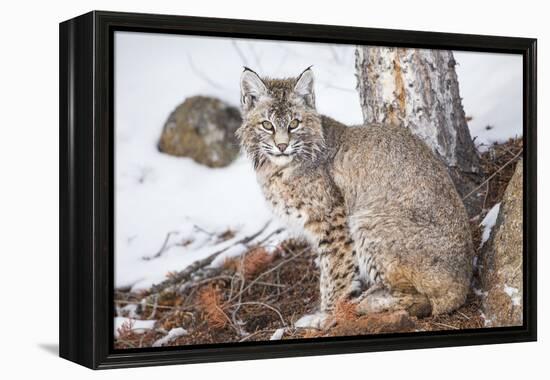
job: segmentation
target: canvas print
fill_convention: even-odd
[[[510,54],[212,37],[119,31],[114,34],[114,130],[115,158],[114,347],[120,349],[321,338],[521,326],[523,322],[523,221],[522,56]]]

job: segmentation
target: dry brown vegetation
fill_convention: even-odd
[[[486,180],[482,189],[485,195],[485,199],[483,205],[485,210],[489,209],[497,203],[501,201],[507,186],[515,170],[515,163],[521,158],[523,151],[523,139],[509,139],[506,143],[493,145],[485,152],[481,155],[481,164],[484,171],[490,180]]]
[[[202,318],[206,321],[208,326],[215,329],[221,329],[227,326],[227,325],[230,320],[224,310],[224,306],[222,298],[222,293],[218,286],[209,285],[199,290],[198,297],[197,307],[202,313]]]
[[[269,253],[264,247],[256,247],[240,257],[234,257],[226,260],[223,265],[225,269],[238,273],[245,277],[248,280],[252,279],[257,275],[262,272],[276,259],[280,252]]]
[[[157,321],[153,330],[135,332],[130,325],[123,325],[115,342],[116,348],[133,348],[150,346],[173,328],[183,327],[188,333],[171,340],[168,345],[190,345],[229,342],[268,340],[277,329],[285,328],[282,339],[298,339],[322,337],[377,334],[382,333],[472,329],[484,327],[484,321],[480,313],[480,299],[472,292],[468,297],[466,304],[451,314],[419,319],[409,316],[404,312],[358,316],[352,303],[340,302],[330,321],[330,328],[323,330],[294,328],[294,324],[301,316],[314,312],[318,302],[318,269],[315,263],[315,253],[304,243],[288,239],[270,254],[264,247],[252,246],[245,255],[227,260],[220,268],[206,272],[205,276],[174,284],[159,291],[156,287],[150,292],[135,293],[119,290],[114,294],[118,310],[128,304],[138,304],[136,312],[140,319],[153,319]],[[475,247],[479,247],[481,234],[479,223],[489,209],[501,199],[522,150],[522,139],[516,139],[494,146],[482,155],[482,164],[489,180],[481,185],[479,190],[484,196],[484,210],[470,221]],[[177,273],[171,273],[174,279],[178,278]]]

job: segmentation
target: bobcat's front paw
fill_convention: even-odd
[[[324,312],[316,312],[318,313],[303,315],[299,320],[295,322],[294,326],[298,328],[307,328],[320,329],[324,329],[326,323],[328,318],[328,314]]]

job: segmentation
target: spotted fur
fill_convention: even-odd
[[[308,68],[296,78],[278,79],[261,78],[249,68],[241,76],[241,92],[243,123],[237,132],[242,147],[254,164],[258,180],[266,199],[275,214],[304,236],[319,253],[321,312],[332,312],[339,299],[350,298],[356,303],[358,311],[364,313],[404,309],[417,316],[448,312],[460,306],[465,300],[472,272],[473,248],[466,214],[462,203],[445,169],[426,146],[405,128],[376,125],[348,127],[316,112],[312,70]]]

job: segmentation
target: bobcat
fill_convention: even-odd
[[[405,310],[418,317],[450,312],[463,304],[468,293],[472,271],[473,246],[466,211],[446,170],[429,148],[406,128],[389,125],[370,125],[349,127],[316,112],[313,73],[309,67],[296,78],[278,79],[263,78],[246,67],[241,76],[241,101],[243,122],[237,133],[242,147],[252,161],[261,188],[274,213],[292,228],[301,232],[318,253],[320,272],[320,316],[327,316],[341,299],[354,302],[360,314]]]

